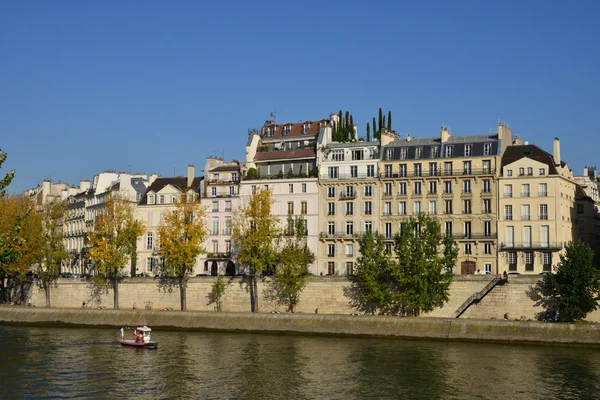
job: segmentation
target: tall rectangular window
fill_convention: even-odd
[[[387,239],[391,239],[392,237],[392,224],[390,223],[385,223],[384,227],[385,237]]]
[[[294,213],[294,203],[292,202],[288,202],[287,205],[287,211],[288,215],[293,215]]]
[[[429,163],[429,175],[432,176],[436,176],[437,174],[437,163]]]
[[[530,205],[526,204],[523,204],[522,207],[521,219],[524,220],[530,220]]]
[[[301,204],[301,214],[305,215],[306,213],[307,215],[307,203],[306,201],[302,201]]]
[[[509,247],[513,247],[514,245],[514,227],[512,226],[507,226],[506,229],[505,234],[506,232],[506,245]]]
[[[540,197],[546,197],[548,196],[547,183],[540,183],[539,185],[538,192]]]
[[[293,184],[289,184],[289,188],[288,190],[290,194],[294,193],[294,186]]]
[[[505,220],[512,220],[512,205],[505,205]]]
[[[153,249],[153,234],[152,232],[148,232],[146,235],[146,249],[150,249],[149,250]]]
[[[392,165],[388,164],[384,166],[385,173],[385,177],[387,178],[391,178],[392,176]]]
[[[486,213],[491,213],[492,211],[491,199],[484,199],[483,202],[483,212]]]
[[[306,183],[303,183],[301,186],[302,193],[306,193],[307,191],[307,187]]]
[[[550,230],[548,225],[545,225],[541,226],[541,243],[542,247],[549,247],[549,242]]]
[[[332,187],[328,187],[328,197],[331,198],[335,197],[335,187],[331,186]]]
[[[406,215],[407,213],[406,206],[406,202],[404,201],[400,202],[399,203],[399,215]]]
[[[349,216],[353,215],[353,203],[351,202],[347,202],[346,205],[346,215]]]
[[[350,166],[350,174],[352,178],[357,178],[358,176],[358,166]]]
[[[414,173],[416,177],[420,177],[422,174],[421,164],[420,163],[416,163],[415,165],[414,163]]]
[[[328,176],[330,179],[334,179],[339,177],[339,168],[337,167],[328,167]]]
[[[451,214],[453,213],[452,200],[445,200],[445,214]]]
[[[384,214],[385,216],[389,216],[392,215],[392,203],[390,202],[385,202],[384,205]]]
[[[468,157],[472,156],[472,147],[474,147],[470,144],[466,144],[464,148],[464,154],[467,158]]]
[[[367,215],[372,215],[372,202],[368,201],[364,203],[364,214]]]
[[[332,202],[329,202],[328,205],[328,214],[329,216],[333,216],[335,215],[335,211],[336,203]]]
[[[546,204],[540,204],[539,207],[539,219],[542,220],[548,220],[548,205]]]
[[[419,195],[421,194],[421,182],[414,182],[414,194]]]
[[[512,186],[511,184],[508,184],[504,185],[504,197],[507,198],[511,198],[512,196]]]
[[[525,252],[525,270],[528,271],[533,271],[534,269],[534,253],[532,252]]]
[[[467,180],[469,179],[463,181],[463,192],[466,193],[471,193],[471,180]]]
[[[522,184],[521,196],[524,197],[530,197],[530,185],[528,184]]]
[[[469,240],[472,236],[472,232],[471,227],[472,229],[472,225],[471,221],[465,221],[464,224],[464,238],[469,238]]]
[[[437,193],[437,182],[435,181],[430,181],[429,184],[429,192],[430,194],[434,194]]]
[[[470,175],[472,172],[472,167],[471,169],[472,164],[471,161],[464,161],[463,164],[463,173],[467,175]]]
[[[367,177],[374,177],[375,175],[375,166],[373,165],[367,165]]]
[[[491,153],[491,147],[492,147],[491,143],[484,143],[484,151],[483,155],[485,156],[489,156]]]
[[[452,235],[453,233],[453,225],[451,221],[447,221],[446,223],[445,221],[445,233],[448,235]]]
[[[471,214],[472,212],[471,204],[471,200],[464,200],[463,205],[464,203],[463,213],[466,214]]]
[[[453,193],[452,192],[452,181],[445,181],[444,184],[444,193],[449,194]]]
[[[429,214],[437,214],[437,205],[436,201],[429,201]]]
[[[407,183],[405,182],[400,182],[399,185],[399,194],[402,195],[406,195],[407,193]]]
[[[531,247],[532,243],[532,237],[531,226],[524,226],[523,229],[523,246],[526,247]]]
[[[453,147],[450,145],[446,145],[445,150],[445,157],[449,158],[453,156]]]
[[[452,163],[453,162],[444,162],[444,174],[447,176],[451,176],[453,172]]]
[[[490,179],[483,179],[482,182],[482,190],[484,193],[488,193],[491,192],[491,183]]]
[[[484,221],[484,236],[487,237],[491,237],[492,235],[492,226],[491,221]]]
[[[405,164],[400,164],[399,167],[399,176],[402,177],[407,177],[407,165]]]
[[[414,214],[416,215],[420,214],[421,210],[421,202],[419,201],[415,201],[414,204]]]
[[[371,197],[372,195],[372,186],[370,185],[366,185],[364,188],[364,196],[367,197]]]

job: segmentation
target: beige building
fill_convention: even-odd
[[[506,126],[500,123],[496,134],[453,136],[447,128],[442,128],[439,137],[420,139],[410,137],[396,138],[389,142],[383,137],[379,166],[381,181],[380,211],[381,219],[379,230],[385,237],[389,252],[393,247],[393,237],[399,230],[401,223],[408,218],[423,213],[439,217],[442,230],[453,235],[459,246],[457,265],[453,272],[459,274],[471,274],[477,271],[495,274],[499,272],[497,261],[497,201],[498,174],[501,153],[512,143],[512,131]]]
[[[559,255],[566,244],[576,238],[576,190],[577,186],[567,165],[560,157],[560,142],[555,138],[553,156],[535,145],[523,144],[518,140],[506,150],[502,158],[502,168],[499,180],[499,210],[498,229],[500,234],[499,257],[499,271],[508,273],[537,274],[550,271],[559,261]]]

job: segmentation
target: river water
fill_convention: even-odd
[[[600,399],[600,348],[467,343],[392,339],[348,338],[288,335],[174,331],[153,330],[153,339],[160,341],[157,350],[120,347],[118,329],[16,327],[0,325],[0,398],[117,398],[146,399],[169,398],[220,399],[435,399]]]

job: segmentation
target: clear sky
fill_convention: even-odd
[[[208,154],[243,160],[248,129],[261,126],[275,108],[277,122],[317,120],[341,109],[351,111],[361,134],[380,106],[393,112],[393,128],[402,134],[428,138],[439,135],[440,125],[447,124],[454,135],[495,132],[498,120],[506,121],[515,133],[551,152],[553,137],[561,138],[563,159],[580,175],[584,165],[600,165],[600,76],[600,1],[561,2],[557,1],[304,1],[16,1],[4,0],[0,8],[0,148],[9,154],[0,174],[14,167],[18,173],[9,190],[13,193],[34,187],[44,179],[74,183],[106,170],[184,175],[189,162],[201,169]]]

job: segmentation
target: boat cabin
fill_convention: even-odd
[[[145,326],[143,327],[138,327],[134,329],[134,334],[137,338],[139,334],[140,335],[144,343],[147,343],[151,341],[150,332],[151,332],[151,328]]]

